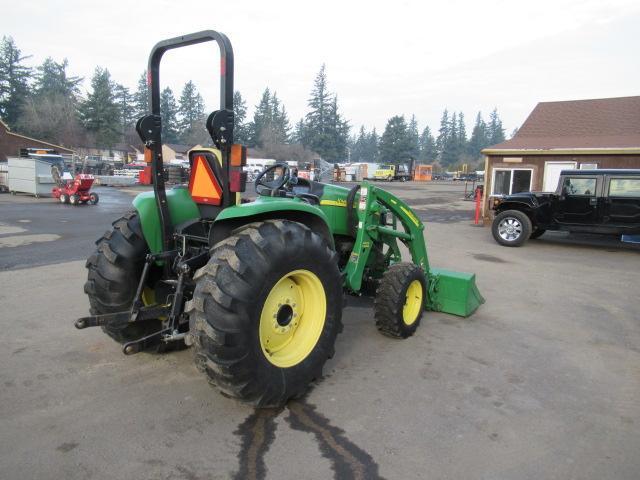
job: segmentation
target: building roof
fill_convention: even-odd
[[[9,126],[5,122],[0,119],[0,126],[4,129],[6,134],[16,137],[32,141],[55,148],[59,150],[63,150],[69,153],[74,153],[74,150],[69,148],[57,145],[30,137],[16,133],[11,131]]]
[[[175,152],[178,153],[186,153],[193,148],[192,146],[180,144],[175,144],[165,143],[165,145]]]
[[[482,150],[485,154],[523,151],[523,153],[531,150],[556,152],[561,151],[576,151],[574,153],[596,153],[613,150],[620,153],[640,153],[640,96],[629,97],[551,102],[542,102],[537,105],[513,138]]]

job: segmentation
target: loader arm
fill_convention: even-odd
[[[374,242],[379,241],[389,246],[392,260],[400,262],[400,254],[397,244],[398,239],[408,248],[414,263],[422,267],[425,272],[429,272],[429,263],[423,233],[424,225],[404,202],[394,195],[367,182],[363,182],[357,207],[358,228],[355,243],[348,263],[345,269],[347,287],[354,291],[360,291],[364,271]],[[377,203],[383,207],[383,213],[391,213],[393,217],[392,226],[396,226],[396,219],[402,225],[403,231],[386,225],[381,225],[379,220],[380,210],[373,207]]]
[[[413,262],[424,270],[427,289],[425,308],[466,317],[470,315],[485,301],[477,288],[474,273],[458,272],[430,267],[423,233],[424,225],[407,204],[394,195],[367,182],[362,182],[359,200],[357,206],[357,232],[352,253],[344,270],[346,287],[356,293],[360,290],[364,273],[374,242],[381,242],[389,246],[388,254],[392,263],[401,262],[401,256],[396,240],[401,241],[410,252]],[[392,214],[391,226],[379,221],[381,214]],[[398,220],[402,226],[402,230],[397,228]]]

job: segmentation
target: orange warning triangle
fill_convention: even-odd
[[[200,154],[194,158],[189,186],[189,191],[195,202],[216,205],[221,204],[222,191],[220,186],[205,157]]]

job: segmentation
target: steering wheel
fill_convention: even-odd
[[[291,178],[289,165],[286,163],[277,163],[266,168],[261,172],[258,175],[255,180],[255,190],[257,194],[261,195],[264,190],[267,189],[274,191],[281,189]],[[282,174],[277,178],[269,182],[265,180],[265,176],[269,173],[274,171],[278,168],[282,168]]]

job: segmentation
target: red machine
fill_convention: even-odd
[[[69,203],[73,205],[77,205],[83,203],[97,204],[99,200],[98,194],[89,191],[94,181],[93,175],[85,174],[77,174],[74,179],[70,180],[63,179],[59,176],[53,175],[58,185],[52,189],[52,193],[53,197],[59,199],[61,203]]]

